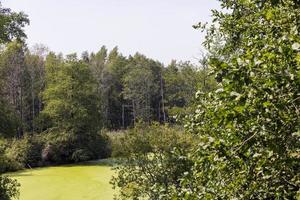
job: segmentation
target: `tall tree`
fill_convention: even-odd
[[[32,132],[36,130],[37,127],[35,126],[34,121],[35,119],[41,111],[42,109],[42,93],[44,89],[45,85],[45,63],[43,55],[41,54],[42,52],[33,52],[28,51],[25,56],[25,62],[28,79],[27,82],[27,106],[27,114],[26,119],[27,117],[28,130],[32,131]],[[39,51],[41,50],[35,49]]]
[[[16,41],[8,44],[1,56],[1,64],[0,68],[2,76],[4,81],[2,90],[4,98],[9,104],[8,106],[12,106],[15,111],[15,115],[18,116],[18,127],[17,136],[20,137],[23,135],[25,115],[24,116],[25,110],[25,104],[26,88],[26,84],[27,76],[26,78],[25,59],[25,48],[23,44]]]
[[[133,57],[129,58],[129,61],[127,67],[127,72],[123,80],[124,87],[123,92],[124,97],[128,104],[132,106],[133,116],[135,120],[140,119],[138,120],[149,121],[153,119],[158,120],[158,113],[160,112],[159,105],[160,100],[161,102],[160,91],[160,81],[161,71],[162,67],[160,63],[154,61],[141,54],[137,53]]]
[[[131,101],[133,109],[134,115],[134,119],[137,120],[141,120],[149,122],[151,118],[151,93],[154,89],[155,85],[153,81],[153,75],[149,69],[145,68],[137,67],[129,72],[124,79],[124,90],[123,94],[125,99]]]
[[[108,74],[106,73],[107,61],[107,50],[105,46],[100,47],[102,48],[95,54],[93,52],[90,56],[89,61],[89,65],[92,73],[96,81],[96,92],[99,100],[99,107],[100,111],[98,111],[103,113],[103,119],[102,117],[103,124],[108,125],[107,117],[108,115],[108,99],[106,95],[107,95],[107,83],[106,81],[108,77],[104,77]]]
[[[11,9],[7,8],[3,8],[0,1],[0,44],[6,43],[12,41],[13,39],[22,40],[26,38],[26,34],[25,34],[23,29],[28,23],[29,25],[29,20],[26,14],[22,13],[12,12]]]
[[[26,36],[23,30],[24,26],[29,23],[27,16],[23,13],[16,13],[7,8],[3,8],[0,1],[0,45],[1,45],[13,40],[15,38],[19,40],[26,38]],[[0,129],[0,137],[8,134],[14,130],[18,126],[14,125],[15,119],[14,112],[7,105],[7,99],[3,97],[7,91],[4,91],[7,89],[6,80],[3,76],[3,74],[6,78],[6,72],[3,68],[3,64],[6,62],[4,58],[4,61],[1,54],[0,77],[0,118],[1,122]],[[3,200],[7,200],[18,197],[19,192],[17,187],[19,186],[16,181],[0,175],[0,195]],[[2,158],[1,151],[0,153],[0,161]]]
[[[163,77],[164,81],[165,97],[165,103],[167,112],[170,118],[171,116],[182,115],[188,114],[190,108],[193,104],[195,99],[195,94],[198,89],[206,93],[213,90],[216,86],[214,79],[208,75],[204,66],[204,63],[200,63],[202,67],[199,67],[189,62],[180,62],[173,60],[164,70]]]
[[[220,55],[216,56],[212,55],[209,59],[210,67],[220,83],[220,88],[214,93],[207,95],[198,94],[198,106],[193,118],[187,126],[190,131],[200,135],[201,141],[193,156],[195,163],[193,171],[183,183],[186,187],[182,195],[187,199],[296,199],[300,189],[300,138],[300,114],[300,99],[299,95],[300,87],[300,39],[299,34],[300,2],[295,0],[273,1],[249,1],[221,0],[222,7],[228,11],[213,11],[213,18],[216,23],[208,31],[207,47],[215,39],[216,33],[220,33],[225,42],[218,51]]]
[[[95,91],[96,87],[95,81],[88,66],[83,62],[78,60],[74,55],[70,55],[68,59],[64,62],[57,58],[54,54],[50,54],[47,59],[46,64],[46,71],[47,75],[46,84],[46,88],[43,95],[45,103],[45,108],[43,113],[48,115],[53,120],[54,126],[64,130],[71,130],[77,133],[88,133],[97,131],[100,125],[100,113],[98,107],[97,100],[98,98]]]
[[[126,70],[127,61],[125,57],[120,54],[117,47],[111,50],[108,56],[106,65],[103,74],[102,85],[104,105],[107,105],[105,110],[107,123],[107,126],[111,128],[120,128],[122,125],[122,106],[123,102],[122,91],[123,89],[122,80]]]

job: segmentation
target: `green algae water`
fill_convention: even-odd
[[[101,162],[90,162],[90,163],[75,165],[69,165],[54,167],[47,167],[21,171],[10,174],[11,177],[17,179],[21,185],[20,190],[20,200],[112,200],[115,193],[109,182],[114,173],[111,168],[111,166],[105,165]]]

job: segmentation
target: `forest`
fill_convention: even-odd
[[[110,50],[105,46],[101,46],[97,52],[84,52],[80,55],[73,53],[66,55],[52,51],[42,44],[29,48],[26,42],[26,34],[23,29],[29,25],[30,19],[25,13],[13,11],[0,5],[0,200],[8,200],[17,199],[20,195],[20,183],[6,174],[26,169],[81,163],[98,160],[110,160],[114,173],[110,181],[112,187],[118,192],[115,198],[122,199],[180,200],[217,199],[300,199],[300,10],[300,2],[296,0],[274,0],[270,1],[244,0],[219,0],[222,10],[212,10],[213,24],[200,23],[193,26],[206,34],[204,45],[208,52],[196,63],[174,60],[167,65],[144,55],[138,51],[135,55],[123,56],[116,47]]]

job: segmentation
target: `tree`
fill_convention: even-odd
[[[62,60],[62,58],[52,53],[46,58],[46,87],[43,93],[43,97],[45,105],[44,109],[41,114],[47,119],[51,119],[51,123],[48,128],[49,134],[49,139],[43,152],[45,160],[60,163],[84,161],[91,159],[97,159],[101,157],[107,156],[107,152],[104,152],[106,147],[106,140],[98,133],[102,127],[101,116],[101,111],[99,107],[99,97],[96,91],[97,85],[89,67],[84,61],[77,59],[76,54],[68,55],[66,60]]]
[[[79,133],[86,132],[92,132],[98,129],[101,124],[100,121],[100,113],[97,107],[97,97],[95,91],[95,83],[88,66],[81,61],[78,61],[74,55],[70,55],[68,60],[64,62],[56,58],[55,54],[50,54],[47,59],[46,64],[46,71],[47,75],[46,82],[46,88],[43,95],[45,103],[45,107],[43,113],[50,116],[53,121],[55,127],[66,130],[72,130]]]
[[[116,129],[122,127],[122,105],[124,102],[122,95],[123,86],[122,84],[122,80],[126,72],[126,68],[127,62],[126,58],[119,53],[117,47],[113,48],[108,55],[106,65],[103,71],[103,77],[101,82],[103,95],[103,102],[105,106],[104,109],[104,113],[106,113],[106,119],[107,127]]]
[[[23,13],[19,13],[11,12],[11,10],[7,8],[3,8],[0,1],[0,45],[9,42],[15,38],[21,40],[26,37],[26,36],[22,28],[29,23],[27,16]],[[15,121],[11,109],[6,107],[7,100],[2,98],[2,94],[4,93],[3,88],[6,82],[2,80],[4,71],[1,65],[0,67],[0,95],[1,93],[0,100],[0,118],[1,122],[0,131],[0,137],[3,133],[6,135],[15,128],[15,124],[14,126]],[[9,178],[5,176],[0,176],[0,195],[2,200],[8,200],[13,198],[18,197],[18,184],[16,181]],[[3,64],[2,59],[1,60],[1,64]],[[6,125],[3,126],[4,122]]]
[[[1,120],[0,129],[0,138],[6,138],[6,137],[10,138],[15,136],[15,134],[17,131],[18,124],[17,123],[17,117],[16,117],[13,109],[9,106],[8,105],[7,101],[0,99],[0,122]]]
[[[3,8],[0,1],[0,44],[6,43],[12,41],[13,39],[22,40],[26,38],[26,34],[25,34],[23,29],[29,22],[27,15],[21,12],[19,13],[13,12],[8,8]]]
[[[14,130],[10,129],[10,134],[14,134],[21,138],[23,132],[30,131],[30,132],[34,131],[34,120],[42,108],[41,93],[44,88],[44,58],[41,54],[43,50],[34,50],[39,52],[33,53],[29,51],[24,43],[16,41],[14,41],[7,44],[2,50],[0,56],[0,67],[1,87],[0,91],[1,95],[1,102],[7,108],[3,108],[10,116],[9,118],[15,121],[7,124],[14,124]]]
[[[124,88],[123,95],[124,93],[124,98],[132,102],[132,104],[134,115],[134,119],[137,120],[141,120],[149,122],[151,118],[151,91],[155,90],[155,86],[153,82],[153,76],[150,70],[139,67],[137,67],[129,72],[124,79]]]
[[[300,86],[300,78],[299,74],[300,64],[300,49],[299,24],[300,2],[295,0],[277,1],[229,1],[221,0],[222,7],[230,11],[213,11],[213,19],[215,23],[208,31],[206,45],[209,49],[217,34],[221,34],[224,44],[220,47],[218,56],[210,55],[209,62],[212,72],[219,82],[220,88],[207,96],[198,91],[198,105],[195,113],[187,125],[189,131],[199,135],[201,142],[193,155],[194,162],[193,173],[188,175],[181,183],[186,187],[176,194],[187,199],[296,199],[300,188],[300,158],[299,154],[300,140],[299,136],[300,124],[299,112],[300,100],[299,96]]]
[[[27,78],[26,74],[25,61],[25,48],[24,44],[15,41],[10,43],[9,43],[5,49],[1,54],[1,60],[0,67],[1,75],[3,83],[2,82],[3,87],[1,92],[5,95],[3,95],[4,100],[8,103],[7,107],[12,107],[14,111],[14,115],[17,116],[18,124],[17,131],[17,136],[22,137],[24,130],[25,110],[26,106],[24,105],[27,90],[26,85]]]
[[[201,91],[206,93],[213,90],[216,86],[215,82],[213,78],[207,74],[205,67],[206,64],[202,58],[200,67],[199,67],[189,62],[179,62],[174,60],[164,69],[163,73],[165,96],[165,102],[170,122],[173,116],[184,116],[190,112],[194,102],[195,98],[195,94],[197,90],[201,90]]]
[[[127,67],[127,72],[124,77],[123,80],[124,89],[123,90],[124,99],[127,100],[127,104],[132,106],[133,115],[134,121],[141,120],[149,123],[153,119],[157,119],[158,112],[160,112],[159,105],[160,100],[161,102],[160,91],[161,71],[162,67],[160,63],[154,61],[141,54],[137,53],[134,57],[129,58],[129,61]]]
[[[96,82],[96,93],[100,102],[98,102],[99,104],[99,112],[103,112],[103,123],[106,127],[109,123],[107,119],[108,113],[108,101],[109,103],[107,96],[107,85],[109,85],[109,83],[105,81],[111,76],[106,77],[107,59],[107,50],[105,46],[102,46],[100,50],[95,54],[93,52],[90,56],[89,61],[89,66]]]
[[[181,63],[177,63],[177,61],[173,60],[170,64],[165,70],[165,74],[164,78],[165,82],[165,89],[167,100],[166,98],[167,103],[166,103],[169,108],[176,107],[182,107],[186,106],[193,97],[196,90],[196,88],[194,88],[190,91],[192,87],[196,87],[197,81],[195,83],[195,80],[190,82],[189,83],[187,79],[191,77],[187,73],[185,74],[189,76],[184,76],[183,71],[187,72],[186,67],[186,66],[190,67],[189,63],[186,65]],[[192,76],[196,77],[197,75],[196,69],[191,68],[192,72]]]
[[[45,85],[45,55],[47,52],[47,48],[42,45],[39,45],[34,47],[32,51],[27,51],[25,55],[25,66],[27,74],[27,96],[26,100],[27,108],[26,122],[27,126],[27,130],[33,132],[38,130],[38,124],[36,124],[36,121],[40,112],[41,112],[43,103],[42,100],[42,93],[44,89]]]

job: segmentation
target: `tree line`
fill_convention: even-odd
[[[104,45],[97,53],[90,53],[84,52],[80,58],[73,54],[65,56],[51,52],[45,47],[40,45],[29,51],[24,42],[13,41],[2,47],[0,57],[1,99],[2,116],[5,126],[0,129],[1,136],[11,136],[22,137],[26,133],[41,132],[55,126],[68,126],[68,124],[79,124],[88,120],[93,127],[103,127],[111,129],[119,129],[131,126],[138,121],[148,122],[153,121],[163,122],[172,121],[172,116],[179,114],[187,107],[192,105],[194,94],[199,87],[206,89],[214,87],[214,82],[203,69],[188,62],[178,62],[174,60],[166,67],[161,63],[138,53],[133,56],[126,57],[119,53],[117,46],[109,52]],[[207,83],[203,84],[203,79],[207,79]],[[86,120],[80,117],[86,115]]]

